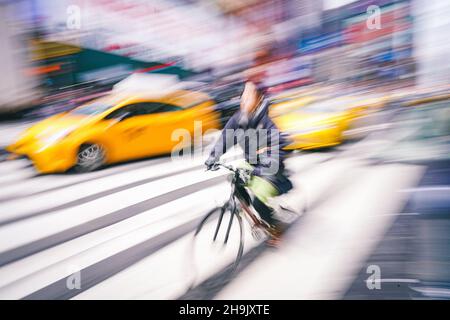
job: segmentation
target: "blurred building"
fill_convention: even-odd
[[[27,20],[25,19],[24,12],[30,12],[21,8],[22,2],[4,1],[0,1],[0,41],[1,45],[0,56],[0,71],[2,75],[0,78],[0,114],[7,113],[26,108],[31,106],[40,95],[38,88],[39,81],[39,77],[30,60],[30,47],[29,38],[27,32]]]
[[[414,53],[417,59],[419,69],[417,74],[418,80],[418,84],[425,87],[438,84],[450,84],[450,43],[447,37],[450,31],[450,2],[446,1],[432,0],[428,1],[420,0],[414,0],[412,3],[413,16],[415,17],[414,34]]]
[[[299,53],[306,55],[311,55],[314,60],[315,70],[314,74],[317,81],[325,81],[338,82],[349,81],[355,83],[379,82],[402,79],[406,80],[414,75],[414,60],[412,54],[412,21],[409,1],[385,0],[381,1],[358,1],[323,11],[321,21],[321,27],[305,32],[299,44]],[[372,16],[372,12],[367,10],[371,5],[379,7],[379,27],[369,28],[367,23]]]
[[[450,51],[445,35],[449,27],[450,6],[446,1],[400,0],[370,0],[348,1],[326,0],[262,0],[258,1],[222,0],[207,1],[203,0],[182,1],[168,0],[22,0],[0,2],[3,28],[2,39],[6,43],[2,58],[8,79],[1,87],[12,93],[13,83],[21,83],[22,92],[32,92],[38,83],[43,88],[57,89],[98,81],[115,82],[137,70],[178,74],[181,78],[197,73],[207,71],[217,77],[239,74],[249,69],[262,74],[269,86],[282,89],[316,82],[367,87],[387,86],[396,87],[413,85],[417,82],[424,86],[449,83],[449,65],[446,61]],[[368,22],[374,16],[369,6],[376,6],[380,26],[369,26]],[[19,71],[30,69],[25,78]],[[16,56],[17,49],[26,54]],[[20,29],[20,40],[15,32]]]

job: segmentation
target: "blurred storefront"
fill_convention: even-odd
[[[31,106],[42,94],[38,87],[40,82],[40,75],[35,70],[34,65],[30,58],[31,47],[29,41],[29,35],[27,31],[29,27],[26,12],[30,11],[24,6],[25,2],[21,1],[16,2],[10,1],[0,1],[0,41],[1,45],[0,56],[0,71],[2,76],[0,80],[0,114],[16,112]]]
[[[346,68],[346,50],[348,49],[343,46],[343,37],[341,31],[331,32],[333,33],[322,34],[315,36],[306,36],[300,41],[299,50],[301,54],[309,57],[313,65],[313,77],[315,82],[332,81],[341,80],[345,73]]]
[[[434,0],[412,0],[412,12],[415,18],[414,31],[414,54],[417,58],[418,63],[417,84],[422,87],[426,87],[438,85],[448,85],[450,82],[450,44],[448,37],[450,30],[450,1]]]
[[[358,1],[323,12],[321,27],[304,34],[299,44],[298,51],[301,55],[309,55],[314,62],[314,80],[320,82],[327,81],[332,83],[337,82],[349,81],[355,84],[376,84],[394,82],[410,83],[415,71],[412,47],[413,43],[412,21],[409,1],[382,0],[380,1]],[[379,26],[368,28],[368,21],[373,13],[366,8],[372,5],[378,6],[379,11]]]
[[[412,30],[413,24],[410,9],[410,3],[406,1],[387,4],[379,8],[379,28],[375,27],[370,30],[367,25],[370,14],[364,13],[343,20],[345,38],[345,42],[354,46],[350,56],[356,60],[357,64],[356,72],[358,73],[357,77],[349,77],[351,81],[373,82],[386,84],[393,83],[399,84],[400,82],[408,84],[412,84],[411,79],[414,75],[415,68],[412,49],[413,45],[413,34]]]
[[[113,82],[137,70],[177,74],[182,78],[196,73],[207,74],[206,79],[214,81],[229,76],[242,80],[249,72],[260,73],[268,85],[277,90],[314,83],[344,83],[349,86],[375,86],[406,87],[417,82],[425,86],[437,83],[449,83],[450,66],[447,62],[450,48],[445,37],[450,27],[450,5],[444,1],[402,0],[362,0],[356,1],[312,0],[216,0],[212,1],[136,0],[22,0],[2,3],[2,15],[6,6],[14,9],[14,19],[27,27],[19,27],[29,33],[31,53],[30,61],[23,62],[30,78],[48,88],[61,88],[92,81]],[[372,5],[377,9],[379,26],[368,23],[373,17]]]

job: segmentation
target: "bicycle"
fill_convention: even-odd
[[[246,186],[250,176],[249,172],[245,169],[235,167],[222,163],[218,163],[214,166],[222,167],[231,171],[230,179],[231,185],[231,194],[228,200],[221,206],[216,207],[209,211],[200,222],[195,230],[190,255],[192,263],[195,264],[197,251],[195,253],[196,241],[204,245],[208,239],[204,241],[198,240],[202,230],[206,230],[206,226],[216,217],[217,221],[213,224],[211,229],[212,233],[208,235],[209,240],[215,243],[219,242],[218,238],[225,215],[228,213],[229,217],[223,237],[223,246],[227,245],[230,239],[230,235],[234,235],[239,241],[236,252],[231,255],[233,261],[229,270],[232,275],[241,261],[244,249],[244,231],[243,216],[250,227],[252,237],[256,240],[260,240],[264,237],[271,237],[275,229],[263,220],[252,206],[251,193],[247,190]],[[237,230],[232,232],[233,221],[237,219]],[[194,265],[191,271],[194,276],[193,284],[195,281],[195,273],[198,267]],[[204,257],[205,262],[210,257]]]

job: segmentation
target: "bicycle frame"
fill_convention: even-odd
[[[270,227],[267,223],[257,216],[253,211],[251,207],[251,198],[245,187],[245,183],[241,177],[239,169],[235,169],[229,166],[222,164],[217,164],[224,167],[233,172],[233,175],[231,183],[232,188],[229,200],[223,205],[218,221],[214,235],[213,241],[217,240],[216,239],[222,222],[223,216],[227,209],[230,210],[231,215],[225,236],[224,242],[226,245],[234,218],[234,215],[239,213],[238,203],[245,213],[244,215],[252,230],[256,228],[260,228],[267,232]]]
[[[242,169],[232,167],[218,162],[217,166],[222,166],[231,171],[231,193],[228,200],[220,207],[215,207],[205,215],[199,224],[194,234],[192,248],[190,252],[192,257],[193,270],[194,274],[196,269],[195,256],[195,241],[197,236],[201,231],[204,225],[207,223],[208,219],[219,212],[219,216],[215,228],[213,242],[216,242],[225,213],[230,212],[230,217],[226,231],[225,238],[223,244],[226,245],[230,236],[233,221],[236,220],[240,231],[239,239],[239,248],[230,272],[234,272],[238,265],[243,253],[244,243],[244,228],[242,214],[251,228],[252,236],[256,239],[260,239],[263,234],[270,235],[272,227],[259,217],[259,215],[252,206],[252,199],[246,187],[246,183]],[[191,286],[195,283],[195,275],[194,277]]]

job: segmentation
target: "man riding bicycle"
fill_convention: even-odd
[[[286,137],[280,132],[268,115],[269,102],[264,96],[264,90],[253,82],[247,81],[241,97],[240,110],[235,113],[226,124],[220,137],[213,148],[210,155],[205,164],[209,170],[217,169],[216,164],[224,153],[235,144],[239,144],[243,149],[250,176],[248,186],[255,196],[252,203],[255,209],[264,221],[268,223],[273,229],[272,240],[278,241],[282,230],[282,223],[274,217],[274,210],[270,207],[269,203],[272,198],[285,193],[292,189],[292,184],[286,174],[284,159],[287,153],[282,149],[290,143]]]

